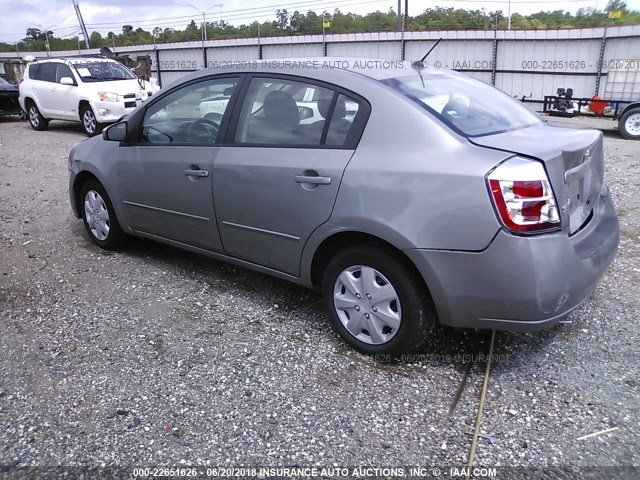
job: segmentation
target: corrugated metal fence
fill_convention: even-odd
[[[263,59],[305,57],[358,57],[394,60],[418,60],[441,37],[443,42],[429,55],[428,63],[440,67],[458,70],[489,83],[514,96],[530,95],[537,100],[554,93],[558,87],[570,87],[574,89],[574,96],[604,95],[607,78],[611,70],[621,70],[619,60],[639,60],[627,62],[628,70],[638,71],[640,62],[640,25],[600,28],[537,30],[382,32],[228,39],[153,45],[118,47],[116,53],[136,55],[149,53],[152,57],[154,74],[164,87],[187,73],[207,66],[213,67],[235,62]],[[78,52],[52,52],[52,56],[78,56]],[[94,55],[100,53],[96,50],[82,50],[82,55]],[[0,58],[16,58],[16,53],[1,53]],[[38,58],[47,56],[45,52],[33,52]]]

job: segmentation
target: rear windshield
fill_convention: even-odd
[[[454,129],[466,136],[477,136],[493,134],[525,127],[541,123],[541,119],[524,105],[498,90],[480,81],[462,75],[441,73],[435,74],[421,74],[417,72],[413,75],[381,80],[385,84],[398,91],[434,114]]]
[[[74,67],[81,78],[83,82],[97,82],[135,79],[137,78],[130,70],[123,65],[116,62],[94,61],[95,62],[90,62],[74,64]]]

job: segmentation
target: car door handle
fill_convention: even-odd
[[[205,170],[188,169],[183,172],[187,176],[203,177],[207,177],[209,176],[209,172]]]
[[[301,183],[321,185],[327,185],[331,184],[331,178],[329,177],[316,176],[304,175],[296,175],[294,180],[298,183]]]

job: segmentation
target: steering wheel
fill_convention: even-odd
[[[201,118],[190,123],[187,128],[186,135],[189,139],[193,138],[197,143],[206,143],[215,144],[219,129],[219,125],[209,119]]]

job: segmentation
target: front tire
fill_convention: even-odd
[[[29,101],[27,108],[27,114],[29,122],[33,129],[37,131],[43,131],[47,129],[49,124],[49,120],[43,117],[34,101]]]
[[[82,187],[80,194],[80,202],[82,213],[83,222],[91,240],[99,247],[108,250],[112,250],[119,247],[124,243],[125,235],[119,224],[111,202],[106,192],[103,187],[97,180],[91,179],[86,182]]]
[[[83,130],[87,136],[92,137],[101,133],[102,129],[104,128],[104,124],[98,122],[95,114],[92,109],[89,105],[84,105],[81,110],[81,122]]]
[[[640,108],[633,108],[623,114],[620,118],[618,122],[618,128],[620,133],[624,138],[629,139],[636,140],[640,140]]]
[[[428,333],[437,323],[437,316],[429,292],[416,272],[399,256],[382,249],[366,246],[348,247],[336,255],[328,264],[323,279],[323,298],[333,326],[342,338],[355,349],[364,354],[374,354],[397,355],[411,351],[425,340]]]

